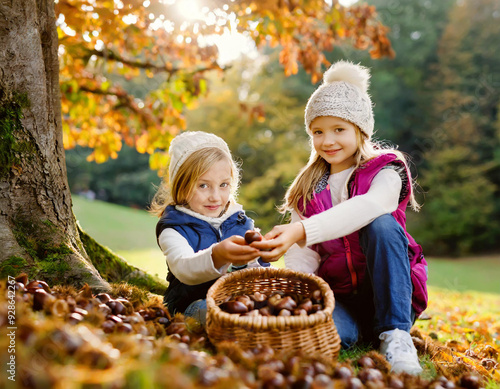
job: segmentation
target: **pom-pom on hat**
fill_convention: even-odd
[[[186,160],[193,152],[206,148],[217,148],[227,153],[229,158],[231,158],[231,154],[227,143],[221,138],[213,134],[200,131],[187,131],[176,136],[171,142],[168,153],[170,157],[169,172],[169,179],[172,183],[179,169]]]
[[[369,70],[363,66],[357,65],[347,61],[338,61],[329,68],[324,74],[322,83],[309,99],[305,111],[305,119],[306,131],[311,135],[310,128],[311,123],[316,117],[327,116],[332,116],[340,118],[356,125],[371,139],[374,129],[374,121],[371,98],[368,94],[368,90],[370,75]]]

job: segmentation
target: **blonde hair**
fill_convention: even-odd
[[[315,151],[312,142],[312,137],[310,137],[311,149],[311,153],[308,163],[301,170],[288,189],[285,195],[284,202],[279,208],[280,213],[284,213],[294,210],[301,215],[305,209],[307,202],[312,199],[314,190],[324,174],[330,171],[330,164]],[[375,142],[369,139],[367,135],[359,129],[358,125],[354,125],[356,133],[357,143],[358,147],[354,155],[355,163],[355,170],[372,159],[383,154],[392,153],[396,155],[399,160],[403,162],[408,173],[410,175],[407,159],[403,153],[380,142]],[[410,205],[413,210],[418,211],[420,207],[415,198],[413,189],[414,183],[409,175],[410,187]]]
[[[172,182],[170,182],[170,178],[163,180],[155,195],[149,208],[149,212],[160,217],[168,205],[186,205],[192,193],[199,178],[204,174],[216,163],[223,160],[227,160],[231,167],[230,200],[236,198],[240,180],[240,171],[234,160],[225,152],[219,148],[215,147],[207,147],[191,153],[178,169]]]

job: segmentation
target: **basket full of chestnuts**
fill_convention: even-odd
[[[244,349],[250,349],[262,345],[267,345],[278,351],[288,352],[297,351],[310,355],[319,354],[324,357],[336,360],[340,347],[340,340],[332,318],[334,303],[333,292],[325,281],[314,275],[283,268],[265,267],[256,267],[228,273],[217,280],[207,292],[207,333],[210,340],[216,347],[220,342],[229,341],[235,342]]]

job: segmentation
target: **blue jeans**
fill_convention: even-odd
[[[415,314],[411,305],[413,288],[411,280],[411,272],[408,251],[408,240],[403,229],[390,213],[379,217],[359,231],[360,244],[367,261],[367,266],[363,283],[357,292],[346,295],[335,295],[335,308],[332,316],[341,340],[342,348],[349,348],[360,340],[377,344],[379,333],[397,328],[409,332],[415,319]]]
[[[191,303],[186,309],[183,316],[192,317],[201,323],[204,327],[206,326],[206,322],[207,306],[206,299],[200,299]]]

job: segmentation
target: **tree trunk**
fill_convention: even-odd
[[[1,278],[25,271],[32,277],[42,278],[49,282],[79,286],[85,283],[98,290],[109,289],[108,281],[118,281],[109,277],[105,281],[96,269],[82,242],[72,209],[72,202],[67,177],[62,137],[59,82],[58,42],[53,0],[0,0],[0,259]],[[117,257],[121,272],[106,272],[123,277],[132,271],[137,279],[137,270]]]

